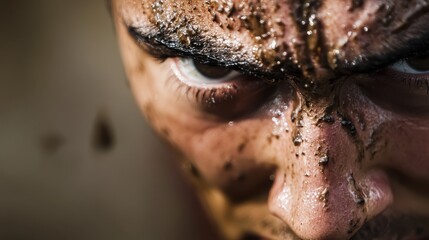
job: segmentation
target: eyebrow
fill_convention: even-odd
[[[187,57],[192,58],[202,63],[232,68],[241,72],[259,77],[278,78],[285,78],[285,73],[291,77],[300,77],[299,69],[294,65],[286,63],[283,65],[285,72],[275,71],[263,67],[255,60],[243,53],[236,52],[227,45],[221,45],[208,41],[202,36],[197,35],[189,46],[185,46],[176,39],[172,39],[169,34],[154,28],[148,28],[127,26],[129,33],[148,53],[156,58],[164,59],[170,57]],[[418,36],[412,38],[406,42],[401,42],[396,46],[392,46],[390,51],[377,53],[373,55],[361,54],[354,59],[343,61],[338,64],[339,70],[338,72],[347,74],[364,73],[370,72],[390,65],[399,60],[412,57],[429,57],[429,31],[424,30],[424,32]],[[384,44],[381,42],[375,44]]]
[[[386,67],[400,60],[416,57],[429,57],[429,31],[426,30],[424,33],[409,39],[408,41],[394,44],[396,46],[389,46],[389,51],[380,53],[365,57],[359,56],[355,59],[351,60],[349,64],[346,63],[339,66],[345,69],[349,69],[349,71],[359,73],[363,73],[372,71],[377,70],[381,68]],[[374,44],[383,44],[382,42]]]
[[[200,35],[196,35],[192,40],[190,45],[186,46],[177,39],[172,39],[169,34],[155,29],[129,26],[128,31],[129,33],[140,46],[152,56],[161,60],[170,57],[184,57],[191,58],[201,63],[224,67],[228,67],[232,69],[237,70],[245,74],[252,75],[258,77],[273,78],[277,78],[281,77],[279,73],[263,67],[249,54],[246,55],[245,51],[239,51],[240,47],[236,47],[226,44],[219,44],[219,42],[225,42],[223,41],[212,41],[212,40]],[[297,70],[291,65],[289,66],[285,66],[291,76],[299,75]]]

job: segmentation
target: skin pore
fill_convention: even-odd
[[[406,1],[385,0],[319,1],[208,0],[200,1],[176,0],[114,0],[112,6],[126,70],[135,96],[145,115],[156,131],[179,152],[179,158],[191,167],[190,175],[202,200],[226,239],[241,239],[248,233],[269,239],[424,239],[429,233],[429,154],[429,60],[429,2],[424,0]]]

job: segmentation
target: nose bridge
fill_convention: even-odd
[[[285,150],[279,158],[279,169],[274,186],[270,194],[270,208],[272,212],[283,220],[301,237],[305,239],[347,239],[360,228],[367,219],[380,212],[391,200],[391,193],[384,175],[380,173],[364,173],[359,161],[359,149],[355,142],[353,134],[347,127],[347,123],[343,123],[339,116],[328,115],[324,113],[325,105],[321,103],[309,110],[296,110],[292,115],[292,139],[283,142]],[[382,196],[382,201],[369,197],[370,189],[374,189]]]

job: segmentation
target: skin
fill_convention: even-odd
[[[429,140],[429,74],[419,74],[419,79],[393,70],[389,65],[403,58],[429,53],[429,1],[415,1],[310,1],[247,1],[243,4],[232,1],[148,1],[114,0],[112,6],[125,66],[136,100],[154,129],[177,150],[179,159],[190,166],[190,176],[201,198],[223,235],[228,239],[241,239],[247,232],[269,239],[424,239],[429,233],[429,150],[426,145]],[[205,89],[218,89],[203,95],[203,87],[185,85],[172,69],[180,58],[187,57],[206,64],[213,64],[238,71],[242,74],[225,84],[209,85]],[[163,63],[154,57],[167,58]]]

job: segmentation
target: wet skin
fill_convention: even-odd
[[[179,0],[149,1],[114,0],[112,5],[126,69],[135,97],[149,122],[178,152],[182,161],[191,166],[192,178],[203,201],[227,239],[240,239],[246,232],[272,239],[394,239],[425,239],[429,231],[429,85],[429,1],[333,1],[192,1]]]

